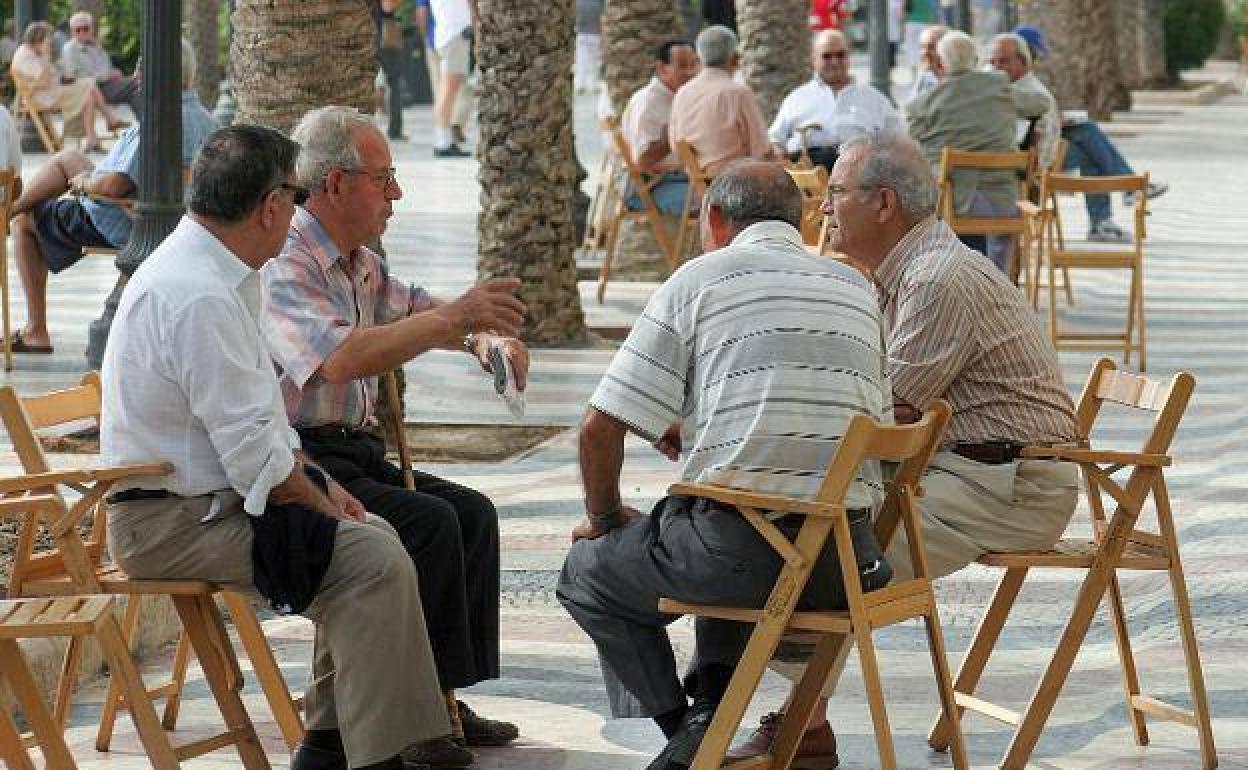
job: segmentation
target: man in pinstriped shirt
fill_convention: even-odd
[[[919,500],[930,570],[934,578],[950,574],[987,552],[1049,548],[1062,534],[1077,502],[1077,470],[1072,464],[1018,457],[1021,446],[1068,443],[1076,438],[1073,403],[1061,379],[1056,352],[1021,292],[984,256],[962,244],[946,224],[935,218],[936,185],[917,144],[905,136],[882,134],[848,142],[831,174],[824,211],[834,218],[832,246],[873,271],[881,297],[897,422],[913,421],[936,398],[947,400],[954,411],[942,443],[923,480],[924,496]],[[768,750],[774,721],[766,718],[754,737],[729,755],[738,760]],[[832,734],[823,709],[812,720],[798,757],[811,753]],[[904,536],[899,534],[886,553],[900,580],[912,576]],[[772,665],[795,680],[802,672],[783,662]],[[835,685],[839,668],[830,679],[825,697]]]

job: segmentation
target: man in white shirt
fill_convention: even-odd
[[[650,191],[659,211],[669,214],[679,213],[684,204],[689,180],[672,150],[668,137],[668,128],[674,96],[698,71],[698,59],[693,47],[686,41],[673,40],[663,43],[656,52],[655,76],[631,97],[623,113],[620,129],[628,143],[633,159],[643,174],[662,176]],[[630,208],[640,210],[641,202],[634,192],[627,201]]]
[[[473,35],[477,17],[476,0],[430,0],[430,10],[436,22],[434,30],[434,45],[441,62],[440,82],[436,90],[433,153],[438,158],[469,157],[473,154],[454,142],[451,130],[456,99],[471,69],[473,49]]]
[[[78,11],[70,17],[71,40],[61,48],[60,65],[64,76],[75,79],[93,78],[108,104],[127,104],[137,117],[141,114],[142,96],[139,80],[135,77],[126,75],[114,67],[108,54],[97,41],[93,16],[88,11]]]
[[[808,130],[806,145],[811,161],[829,170],[835,162],[839,145],[850,139],[875,131],[902,131],[903,125],[900,116],[887,98],[871,86],[855,84],[849,72],[849,46],[844,34],[837,30],[825,30],[816,37],[812,50],[813,78],[786,95],[768,133],[777,153],[796,161],[802,148],[801,129],[812,124],[817,126]]]
[[[194,164],[187,216],[131,278],[121,298],[103,364],[102,452],[110,463],[169,461],[174,471],[163,476],[133,478],[108,500],[109,552],[126,573],[138,579],[202,579],[261,591],[277,607],[304,615],[317,624],[311,678],[305,697],[307,732],[291,763],[292,770],[404,770],[400,753],[411,745],[450,734],[424,622],[416,571],[394,532],[306,459],[288,422],[274,367],[256,324],[262,288],[258,271],[284,244],[296,203],[307,198],[307,190],[292,184],[298,145],[272,129],[239,125],[213,133]]]

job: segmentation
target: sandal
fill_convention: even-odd
[[[52,345],[36,345],[30,344],[22,339],[20,330],[12,333],[10,339],[10,348],[13,353],[48,354],[52,354],[54,351]]]

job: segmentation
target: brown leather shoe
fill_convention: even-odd
[[[793,762],[791,766],[795,770],[833,770],[839,766],[835,736],[829,724],[826,723],[820,727],[805,732],[800,742]],[[776,736],[780,722],[784,716],[783,712],[774,712],[761,717],[759,726],[746,742],[732,747],[725,757],[726,761],[742,760],[768,753]]]

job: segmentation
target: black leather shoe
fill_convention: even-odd
[[[462,768],[470,766],[475,760],[475,756],[472,752],[456,743],[448,736],[444,736],[410,746],[402,752],[402,759],[409,765],[427,765],[433,768]]]
[[[714,715],[716,704],[696,702],[688,709],[679,727],[666,746],[647,768],[647,770],[688,770]]]
[[[291,770],[349,770],[344,753],[312,746],[300,743],[293,754],[290,766]]]
[[[433,152],[434,157],[439,158],[465,158],[472,157],[473,153],[460,147],[453,143],[444,148],[434,147]]]
[[[509,722],[491,719],[480,716],[462,701],[457,701],[459,714],[462,724],[466,745],[470,747],[492,747],[505,745],[515,740],[519,734],[517,726]]]

